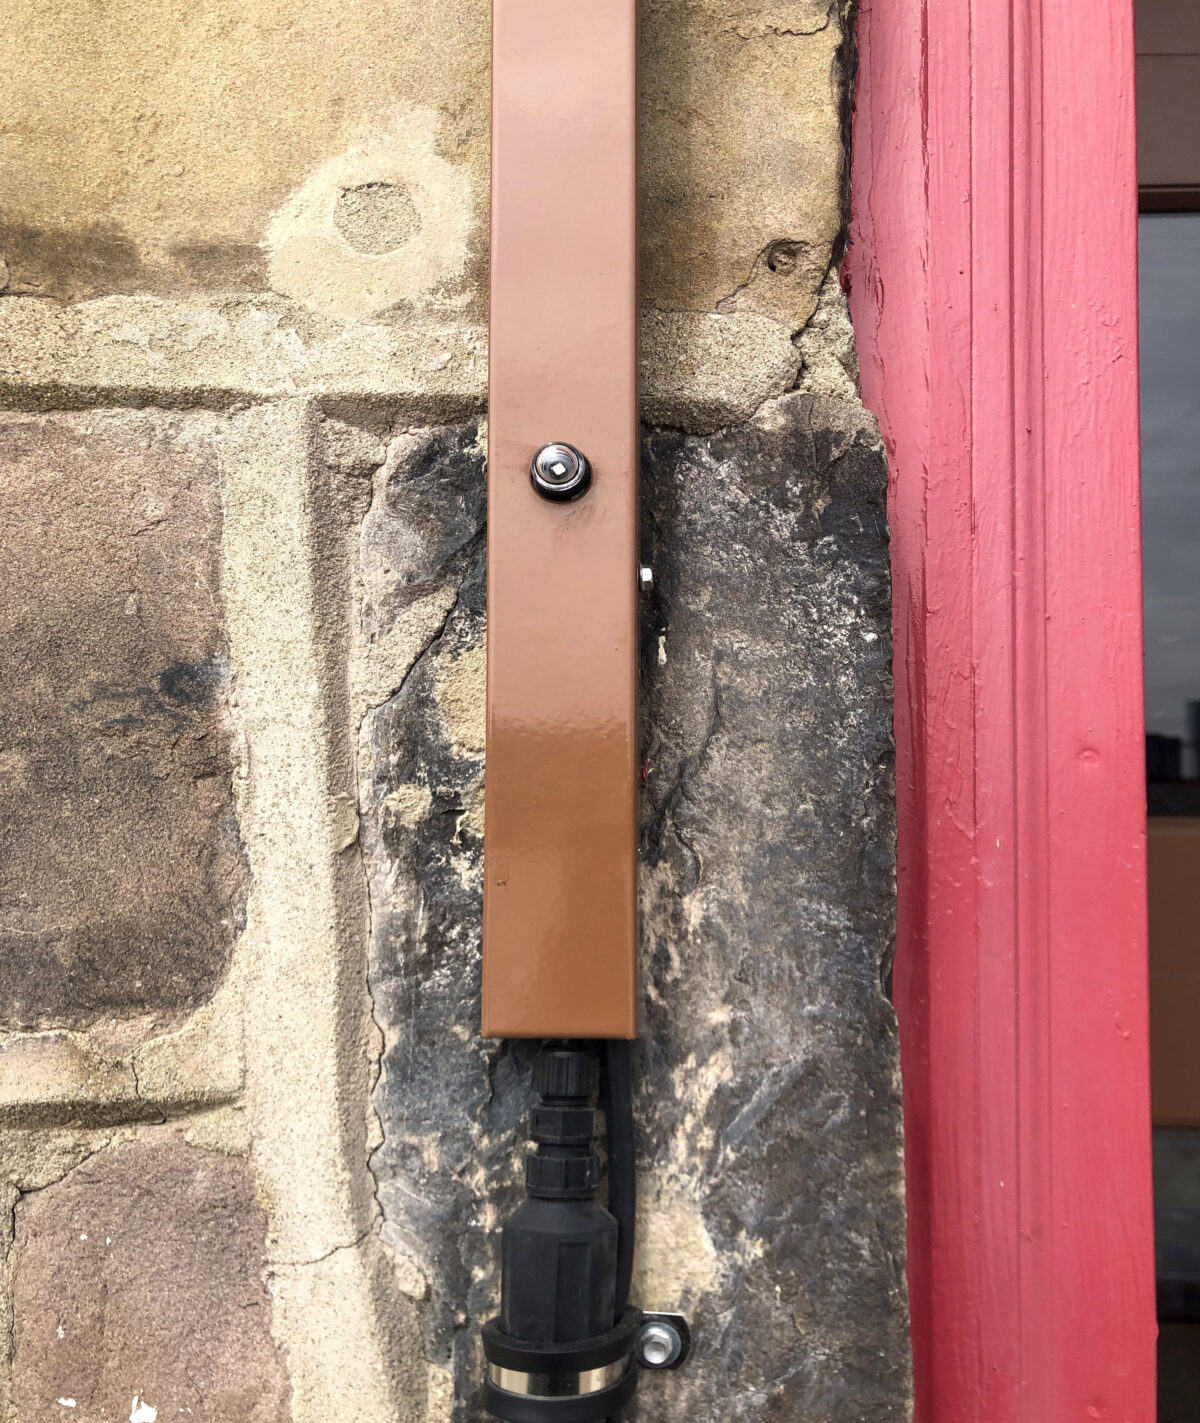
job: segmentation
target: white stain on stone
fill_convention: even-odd
[[[390,1222],[384,1222],[381,1231],[381,1240],[395,1272],[396,1282],[404,1294],[417,1301],[426,1301],[430,1295],[430,1283],[428,1277]]]
[[[671,1309],[693,1304],[716,1286],[718,1271],[718,1256],[700,1207],[690,1192],[650,1172],[639,1181],[638,1220],[639,1253],[635,1267],[638,1301],[648,1309]]]
[[[66,1397],[61,1397],[57,1399],[57,1403],[61,1406],[67,1408],[74,1408],[77,1406],[77,1402],[74,1398]]]
[[[404,303],[424,307],[462,305],[471,295],[465,292],[457,303],[447,297],[444,285],[465,274],[469,239],[476,220],[470,174],[465,166],[449,162],[437,150],[438,115],[431,109],[396,110],[387,122],[365,134],[361,141],[321,165],[272,217],[266,235],[272,288],[329,315],[344,320],[360,320]],[[400,194],[411,207],[414,219],[397,236],[397,246],[383,252],[354,247],[336,221],[341,195],[373,187]]]
[[[431,1362],[428,1366],[428,1385],[426,1411],[426,1416],[430,1423],[448,1423],[453,1414],[454,1398],[454,1384],[452,1372]]]
[[[414,830],[432,811],[433,797],[428,786],[403,782],[387,795],[383,802],[384,814],[391,826],[399,825]]]
[[[129,1416],[129,1423],[155,1423],[158,1415],[158,1409],[143,1400],[139,1402],[139,1397],[136,1393],[133,1397],[131,1412]]]
[[[486,675],[486,639],[481,639],[479,643],[440,668],[435,695],[446,725],[457,751],[468,756],[482,757],[485,747]]]

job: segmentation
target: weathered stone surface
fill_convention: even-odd
[[[56,410],[102,404],[224,404],[301,395],[375,401],[412,425],[460,420],[483,410],[486,378],[489,0],[368,0],[333,11],[289,0],[212,3],[65,0],[15,6],[0,54],[0,407]],[[807,353],[792,343],[813,315],[822,281],[840,256],[845,180],[844,122],[852,57],[853,0],[645,0],[641,11],[642,375],[644,420],[703,433],[749,418],[763,401],[793,389]]]
[[[18,1],[0,55],[0,408],[26,411],[1,443],[0,533],[12,547],[0,609],[0,788],[6,860],[0,885],[0,1027],[48,1027],[0,1043],[0,1106],[11,1173],[0,1216],[19,1189],[18,1402],[26,1413],[148,1422],[150,1409],[266,1423],[289,1408],[301,1423],[437,1423],[477,1413],[477,1323],[495,1307],[496,1222],[517,1196],[531,1051],[476,1041],[483,770],[483,470],[477,430],[432,428],[387,441],[389,430],[467,420],[485,409],[488,0],[361,0],[338,9],[285,0]],[[867,733],[885,717],[874,701],[844,722],[847,781],[784,797],[775,818],[739,818],[721,746],[784,785],[816,766],[834,694],[818,687],[789,744],[730,715],[691,764],[705,666],[740,677],[738,657],[775,646],[782,680],[824,676],[823,650],[780,640],[803,591],[849,619],[846,590],[819,561],[762,593],[760,564],[783,560],[790,512],[741,542],[721,525],[722,603],[707,631],[683,606],[678,571],[716,530],[687,512],[739,488],[739,435],[691,444],[658,434],[646,485],[666,546],[658,561],[668,662],[658,683],[658,626],[648,631],[647,1025],[664,1036],[644,1050],[642,1298],[691,1309],[701,1349],[688,1375],[646,1380],[642,1416],[892,1417],[904,1384],[879,1261],[897,1239],[891,1041],[876,985],[887,886],[874,879],[842,923],[829,846],[840,827],[849,855],[886,839],[880,787],[867,788]],[[766,399],[797,388],[853,399],[852,346],[837,294],[809,317],[840,240],[849,0],[643,0],[643,414],[650,424],[706,433],[750,419]],[[249,1154],[268,1222],[273,1328],[290,1373],[282,1383],[257,1286],[263,1230],[238,1161],[230,1237],[211,1244],[220,1207],[200,1188],[144,1145],[77,1163],[115,1132],[162,1138],[156,1114],[185,1115],[190,1142]],[[55,1212],[83,1214],[115,1197],[124,1239],[148,1231],[135,1271],[144,1320],[119,1260],[95,1261]],[[371,977],[383,1046],[382,1141],[371,1178],[373,1043],[365,984],[366,898],[356,841],[352,730],[361,730],[358,765],[373,922]],[[789,414],[778,446],[816,488],[867,448],[856,434],[832,455]],[[111,1320],[58,1341],[49,1305],[111,1287]],[[749,914],[768,844],[797,898]],[[361,545],[362,603],[352,630],[347,553],[369,498]],[[855,1066],[880,1097],[821,1115]],[[836,545],[860,574],[881,551],[869,533]],[[671,951],[714,975],[711,1002],[674,970]],[[793,803],[810,805],[829,835],[805,843]],[[826,1094],[791,1108],[792,1070]],[[217,1286],[247,1303],[232,1338]],[[227,720],[227,660],[236,666],[237,738]],[[811,950],[786,936],[818,919]],[[761,935],[735,964],[732,935]],[[867,603],[854,614],[868,631],[884,621]],[[710,842],[687,813],[708,806]],[[869,700],[882,663],[863,663]]]
[[[376,315],[480,321],[486,315],[489,0],[368,0],[338,9],[284,0],[196,6],[184,0],[114,0],[99,8],[85,0],[14,7],[0,52],[0,209],[0,290],[72,300],[132,293],[196,295],[275,291],[338,321]],[[647,0],[642,13],[643,287],[647,304],[667,311],[759,313],[796,332],[810,315],[840,227],[845,0]],[[304,314],[285,323],[294,342],[308,342]],[[731,328],[746,357],[753,359],[754,331]]]
[[[0,61],[0,123],[5,133],[0,248],[9,265],[10,290],[70,298],[119,292],[278,290],[313,297],[317,307],[358,295],[368,273],[385,306],[437,294],[451,308],[482,299],[479,259],[485,249],[488,14],[487,0],[372,0],[336,9],[289,0],[195,7],[184,0],[121,0],[98,9],[81,0],[51,6],[20,5],[11,13]],[[374,180],[403,186],[421,219],[402,261],[372,264],[333,225],[339,189]],[[273,216],[291,204],[287,236],[302,247],[267,240]],[[295,270],[301,256],[326,271]]]
[[[893,1016],[882,989],[891,947],[893,876],[888,587],[883,452],[873,424],[856,403],[797,394],[767,405],[751,423],[705,438],[653,430],[644,448],[645,541],[657,575],[646,609],[642,662],[646,769],[642,845],[644,1001],[638,1059],[642,1226],[635,1287],[645,1306],[684,1308],[696,1325],[697,1353],[684,1372],[645,1379],[633,1417],[892,1422],[906,1418],[909,1396],[898,1068]],[[410,435],[379,486],[363,535],[364,618],[378,639],[440,589],[445,607],[396,693],[366,717],[360,740],[360,798],[373,913],[372,993],[386,1045],[377,1100],[385,1140],[373,1159],[387,1240],[429,1284],[424,1320],[430,1361],[455,1379],[457,1420],[478,1416],[478,1324],[496,1307],[497,1224],[517,1197],[532,1047],[478,1041],[481,747],[460,709],[482,697],[483,465],[472,428]]]
[[[423,431],[408,438],[377,493],[362,534],[363,631],[374,642],[403,641],[409,668],[395,693],[364,719],[359,750],[361,836],[370,884],[373,920],[370,978],[375,1014],[385,1036],[382,1081],[375,1100],[386,1138],[373,1159],[384,1218],[383,1237],[431,1289],[424,1320],[429,1362],[450,1375],[458,1396],[457,1419],[479,1376],[470,1323],[487,1316],[494,1296],[493,1244],[485,1223],[513,1199],[511,1148],[524,1108],[525,1089],[507,1054],[478,1039],[479,952],[481,912],[483,749],[477,710],[481,706],[485,591],[485,461],[476,426]],[[406,629],[429,606],[441,609],[414,647]]]
[[[848,69],[846,39],[852,6],[844,0],[645,0],[641,9],[640,91],[643,291],[648,302],[667,309],[761,313],[798,332],[811,314],[841,229],[842,127]]]
[[[221,508],[209,419],[122,411],[73,416],[7,417],[0,423],[0,550],[6,573],[0,601],[0,675],[5,691],[0,711],[0,824],[6,846],[0,892],[0,1021],[10,1027],[85,1025],[101,1017],[136,1015],[167,1022],[210,996],[223,977],[244,912],[246,874],[232,811],[233,740],[226,702],[228,668],[219,581]]]
[[[226,405],[304,395],[387,410],[402,425],[442,424],[467,418],[483,410],[486,392],[487,334],[483,326],[344,322],[301,312],[296,302],[270,296],[222,301],[218,309],[200,308],[190,301],[120,295],[70,306],[48,299],[0,300],[0,408],[71,410],[98,404]],[[668,312],[644,307],[641,328],[642,407],[648,422],[704,432],[747,419],[768,397],[794,387],[805,352],[792,341],[792,327],[756,313]],[[304,340],[295,327],[303,319]]]
[[[702,1341],[695,1363],[665,1386],[651,1379],[641,1417],[697,1416],[716,1407],[722,1419],[897,1420],[907,1418],[908,1362],[898,1061],[894,1019],[882,987],[891,952],[894,873],[888,566],[884,504],[885,462],[874,422],[854,403],[795,395],[767,406],[752,423],[707,439],[652,433],[643,462],[658,606],[647,627],[642,664],[646,713],[643,926],[647,994],[642,1026],[645,1247],[640,1273],[643,1299],[660,1307],[682,1300]],[[707,1259],[674,1247],[695,1239]]]
[[[14,1276],[15,1345],[13,1383],[16,1423],[62,1423],[66,1419],[145,1423],[185,1418],[219,1423],[284,1423],[289,1416],[287,1379],[270,1334],[271,1306],[264,1279],[265,1214],[255,1198],[252,1174],[244,1160],[171,1142],[130,1142],[100,1151],[56,1182],[17,1201]]]

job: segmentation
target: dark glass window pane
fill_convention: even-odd
[[[1200,815],[1200,357],[1200,213],[1144,215],[1140,221],[1142,475],[1146,649],[1147,773],[1151,815]]]

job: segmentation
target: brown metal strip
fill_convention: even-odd
[[[637,451],[636,202],[636,0],[493,0],[491,292],[488,465],[488,676],[483,989],[483,1032],[490,1036],[632,1037],[635,1033],[636,870],[635,866]],[[571,503],[540,498],[530,482],[530,459],[551,441],[566,441],[587,456],[595,475],[588,493]]]

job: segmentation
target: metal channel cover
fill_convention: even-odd
[[[483,989],[483,1032],[490,1036],[632,1037],[635,1033],[636,871],[636,555],[637,549],[636,0],[493,0],[491,295],[488,463],[488,676]],[[592,483],[581,497],[563,502],[538,496],[530,477],[531,459],[549,441],[571,444],[591,463]]]

